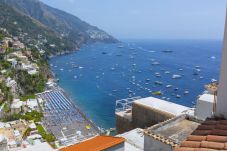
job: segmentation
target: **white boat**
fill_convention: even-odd
[[[156,61],[151,64],[153,65],[160,65],[160,63]]]
[[[184,91],[184,95],[189,94],[189,91]]]
[[[213,83],[218,81],[215,79],[211,79],[212,84]]]
[[[173,86],[171,85],[167,85],[166,88],[171,88]]]
[[[170,72],[169,71],[165,71],[165,74],[170,74]]]
[[[157,77],[161,77],[160,73],[156,72],[155,75]]]
[[[181,95],[176,95],[176,98],[181,98]]]
[[[211,59],[216,59],[216,57],[215,56],[211,56]]]
[[[164,84],[160,81],[155,81],[154,83],[157,85],[162,85]]]
[[[180,75],[172,75],[172,79],[179,79],[183,77]]]

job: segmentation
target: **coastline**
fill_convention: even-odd
[[[56,84],[56,86],[55,87],[63,93],[65,97],[69,100],[75,109],[81,114],[83,118],[91,124],[96,130],[99,134],[102,133],[102,129],[98,126],[89,118],[87,116],[83,111],[81,111],[80,107],[75,103],[74,99],[70,96],[68,92],[61,87],[59,86],[58,81],[59,80],[56,76],[54,72],[50,69],[49,69],[51,72],[51,74]]]

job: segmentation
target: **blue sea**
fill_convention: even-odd
[[[198,97],[204,90],[204,85],[211,82],[212,78],[218,80],[222,43],[221,41],[209,40],[124,40],[123,43],[112,44],[98,43],[82,47],[81,50],[71,54],[55,57],[49,60],[52,70],[60,80],[59,85],[66,90],[80,108],[97,126],[105,128],[115,127],[115,104],[116,100],[136,96],[147,97],[151,96],[165,99],[186,106],[192,107]],[[156,91],[160,91],[163,95],[152,95]],[[178,79],[172,78],[173,75],[179,75],[182,77]],[[167,85],[173,85],[168,87]]]

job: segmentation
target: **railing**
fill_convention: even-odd
[[[139,96],[137,97],[128,98],[119,100],[116,101],[115,109],[115,113],[124,111],[132,109],[132,105],[135,100],[141,99],[141,97]]]

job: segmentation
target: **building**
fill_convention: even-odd
[[[202,120],[206,120],[206,118],[211,117],[213,116],[214,112],[214,100],[218,98],[214,94],[204,93],[206,94],[202,94],[198,99],[196,104],[195,113],[195,117]]]
[[[223,151],[227,150],[227,120],[217,119],[208,119],[205,121],[194,130],[191,134],[187,136],[186,140],[183,141],[180,145],[180,146],[175,148],[174,151],[221,151],[219,150]]]
[[[125,139],[121,137],[102,136],[97,136],[97,137],[92,138],[83,142],[70,146],[61,149],[58,151],[124,151],[124,145]]]
[[[21,99],[14,99],[10,107],[12,115],[13,114],[17,114],[21,112],[24,105],[24,102],[22,101],[19,100]]]
[[[190,117],[185,115],[180,115],[182,116],[175,117],[171,119],[156,125],[152,126],[145,130],[144,145],[144,151],[172,151],[174,147],[178,146],[180,143],[186,139],[188,135],[189,135],[197,128],[200,123],[196,120]]]
[[[117,135],[117,137],[121,137],[125,138],[125,145],[124,147],[125,151],[143,151],[144,149],[144,130],[139,128],[135,128],[137,129],[134,129],[130,131],[126,132],[122,134]]]
[[[120,100],[116,102],[116,113],[115,111],[116,117],[116,129],[117,133],[122,133],[131,130],[135,128],[142,128],[149,127],[177,116],[187,113],[194,114],[192,109],[188,107],[187,107],[170,102],[152,97],[147,97],[149,98],[130,98],[130,100],[126,99]],[[168,108],[165,107],[168,106]]]
[[[221,66],[219,82],[218,90],[217,105],[217,113],[215,113],[219,116],[225,116],[223,117],[227,118],[227,109],[226,111],[227,105],[227,92],[226,94],[227,88],[227,18],[226,20],[225,27],[224,38],[222,54]]]
[[[47,142],[37,142],[33,145],[26,146],[26,148],[22,148],[18,151],[55,151],[53,150],[57,151],[51,147]]]

